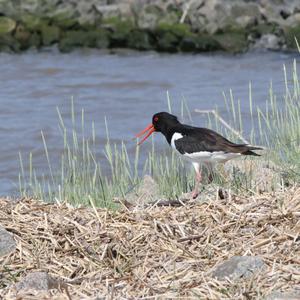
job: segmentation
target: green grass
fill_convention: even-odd
[[[152,139],[152,147],[144,162],[140,162],[140,153],[144,148],[136,147],[134,158],[130,160],[125,143],[117,145],[110,141],[107,121],[106,125],[107,139],[104,150],[106,163],[96,154],[96,132],[94,124],[90,124],[92,133],[89,137],[85,135],[86,124],[84,112],[76,113],[72,101],[71,112],[72,126],[68,129],[58,108],[57,111],[61,136],[64,146],[64,150],[60,160],[60,172],[54,172],[51,162],[46,139],[42,132],[41,134],[50,176],[38,178],[34,166],[32,153],[29,157],[29,170],[25,170],[22,155],[20,154],[20,169],[19,184],[21,196],[31,196],[48,201],[66,201],[76,205],[93,205],[115,209],[116,205],[113,201],[113,197],[125,197],[130,190],[137,186],[144,174],[151,174],[158,182],[161,194],[169,198],[178,197],[181,193],[190,191],[193,185],[193,171],[182,162],[175,153],[170,151],[159,156]],[[294,63],[292,73],[292,81],[288,80],[286,68],[284,66],[285,94],[279,97],[274,94],[272,84],[270,87],[269,96],[264,109],[256,107],[252,98],[252,92],[251,83],[249,87],[249,109],[252,129],[248,138],[249,142],[266,146],[268,149],[260,159],[253,158],[259,162],[271,161],[276,164],[280,179],[273,184],[278,186],[282,184],[282,179],[290,184],[300,181],[300,87],[296,63]],[[247,193],[255,189],[256,179],[249,174],[234,174],[234,180],[228,181],[221,172],[217,172],[214,181],[218,184],[239,192]],[[235,100],[231,90],[228,96],[224,94],[224,102],[230,117],[229,125],[236,130],[243,136],[243,125],[240,107],[240,102]],[[216,115],[207,114],[207,122],[208,126],[222,133],[232,140],[241,142],[232,131],[224,127]],[[190,113],[184,100],[181,107],[182,116],[189,116],[186,122],[191,121]],[[104,175],[102,171],[103,162],[110,166],[110,174]],[[172,107],[169,96],[167,93],[169,112]],[[137,167],[143,163],[142,171]]]

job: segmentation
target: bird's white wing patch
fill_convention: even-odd
[[[242,154],[238,153],[226,153],[222,151],[211,152],[207,151],[198,151],[200,152],[189,153],[185,153],[184,156],[185,157],[193,162],[200,162],[211,163],[224,162],[231,159],[238,157]]]
[[[177,150],[175,145],[175,141],[179,139],[183,138],[183,135],[180,133],[175,132],[172,137],[171,142],[171,147],[176,150]]]

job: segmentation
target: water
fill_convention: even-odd
[[[22,152],[23,156],[27,157],[29,152],[33,152],[34,164],[41,173],[49,173],[41,139],[41,129],[45,133],[54,167],[62,150],[62,141],[60,137],[56,107],[60,108],[66,121],[70,120],[71,97],[74,97],[76,108],[85,110],[87,125],[95,121],[97,138],[103,146],[105,139],[104,117],[107,117],[112,141],[126,140],[129,149],[134,149],[134,142],[130,141],[131,137],[150,123],[152,114],[159,111],[167,110],[166,91],[169,91],[173,106],[173,113],[179,114],[183,97],[187,99],[190,109],[210,109],[217,105],[224,107],[222,92],[232,89],[236,98],[241,100],[243,118],[246,124],[249,119],[248,84],[252,82],[254,102],[261,106],[268,96],[268,90],[272,79],[274,90],[281,95],[284,89],[283,72],[283,63],[290,71],[293,60],[298,54],[289,54],[269,52],[261,53],[251,53],[235,56],[220,54],[208,55],[173,55],[152,53],[122,52],[116,54],[94,51],[80,51],[69,54],[61,54],[54,51],[39,52],[30,52],[19,55],[0,54],[0,63],[1,67],[0,78],[0,195],[16,194],[19,170],[18,152]],[[194,124],[204,125],[204,118],[193,112]],[[155,137],[164,148],[166,142],[160,137]],[[146,153],[147,144],[143,149]]]

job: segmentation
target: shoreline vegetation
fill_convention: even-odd
[[[76,48],[81,47],[105,49],[110,48],[124,48],[140,50],[153,50],[161,52],[192,52],[225,51],[234,53],[243,52],[251,48],[263,48],[275,50],[296,50],[295,37],[300,39],[300,4],[298,0],[270,1],[228,1],[218,0],[164,1],[160,0],[150,1],[129,0],[125,1],[97,1],[48,0],[42,1],[34,0],[12,1],[0,1],[0,51],[17,53],[32,48],[41,48],[56,45],[61,52],[69,52]]]
[[[125,143],[116,144],[110,140],[109,125],[105,121],[107,138],[103,151],[105,159],[99,157],[99,153],[96,129],[93,122],[89,127],[86,121],[84,110],[77,111],[72,100],[71,111],[71,124],[67,127],[58,107],[57,109],[61,141],[64,146],[60,161],[53,166],[45,137],[41,132],[48,169],[46,174],[37,178],[35,166],[35,157],[31,154],[27,157],[20,156],[19,192],[22,197],[32,197],[49,201],[67,202],[73,205],[84,205],[116,209],[120,206],[112,199],[119,198],[134,202],[138,195],[144,194],[139,192],[145,175],[150,175],[158,185],[149,189],[157,190],[156,199],[180,199],[182,194],[190,192],[194,179],[193,172],[170,148],[162,153],[156,151],[154,140],[144,162],[140,159],[140,147],[135,146],[135,153],[129,154]],[[207,118],[207,126],[217,131],[233,141],[243,143],[247,140],[251,145],[258,145],[266,148],[259,157],[235,160],[226,163],[224,169],[220,168],[214,172],[213,183],[206,188],[204,184],[201,198],[211,194],[210,187],[220,187],[238,194],[251,195],[256,193],[276,191],[289,186],[293,186],[300,183],[300,150],[299,143],[300,113],[300,85],[297,73],[296,60],[294,62],[291,74],[287,74],[285,67],[283,75],[286,88],[283,95],[276,95],[271,84],[265,107],[257,107],[252,96],[251,83],[249,87],[249,111],[251,121],[249,135],[244,136],[243,123],[240,107],[240,102],[235,100],[232,91],[224,95],[224,106],[227,111],[227,117],[226,123],[218,113],[218,109],[204,112]],[[190,112],[187,103],[182,101],[181,119],[188,117],[187,123],[192,123]],[[109,174],[103,174],[103,164],[110,169]],[[171,99],[167,97],[170,113],[172,109]]]

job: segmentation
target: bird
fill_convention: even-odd
[[[137,145],[141,145],[149,136],[155,132],[159,132],[164,135],[169,145],[180,155],[185,159],[192,163],[195,170],[195,185],[191,195],[193,199],[197,198],[199,194],[199,186],[202,180],[201,168],[204,164],[210,171],[217,163],[224,163],[232,159],[242,156],[261,156],[252,150],[263,150],[261,147],[253,146],[246,144],[237,144],[230,141],[218,133],[210,129],[197,127],[192,126],[180,123],[177,117],[167,112],[160,112],[153,115],[152,119],[152,123],[136,135],[136,138],[144,137]]]

